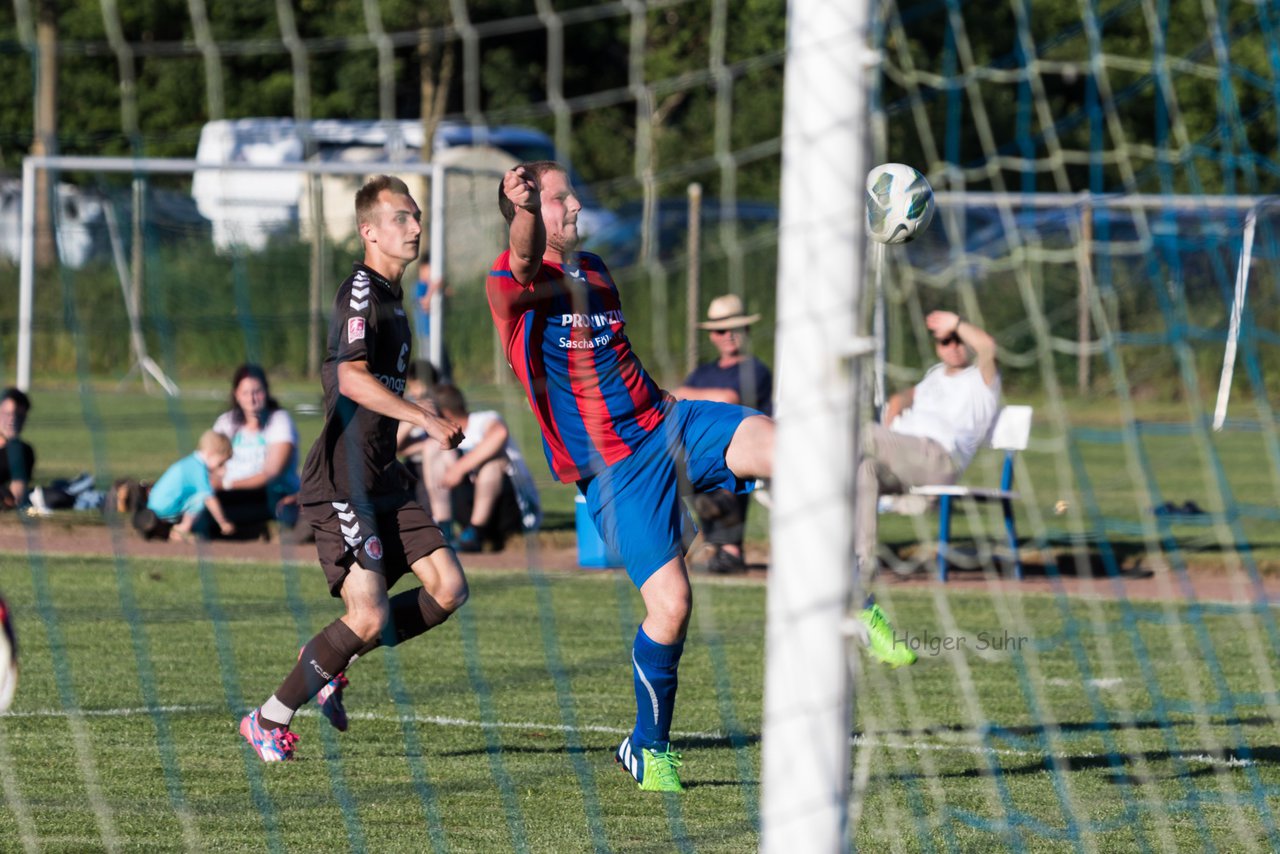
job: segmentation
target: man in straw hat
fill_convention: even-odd
[[[716,359],[699,365],[673,393],[680,400],[709,400],[746,406],[768,415],[772,415],[772,376],[769,367],[748,352],[748,330],[761,316],[757,314],[747,315],[741,298],[733,293],[712,299],[705,320],[698,327],[707,331],[719,355]],[[700,527],[713,552],[705,568],[712,573],[724,574],[744,572],[743,539],[749,496],[718,489],[711,492],[698,494],[693,501]]]

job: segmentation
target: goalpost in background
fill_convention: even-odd
[[[241,232],[260,249],[272,240],[296,241],[309,247],[311,263],[325,254],[317,249],[342,234],[349,243],[357,239],[352,197],[363,179],[382,172],[420,181],[413,191],[420,197],[426,241],[437,272],[457,270],[457,277],[483,275],[485,259],[500,250],[502,223],[489,197],[502,172],[418,161],[306,162],[289,165],[235,162],[219,164],[177,159],[56,157],[29,157],[24,160],[16,341],[16,386],[25,390],[31,386],[34,343],[35,240],[36,234],[35,193],[37,173],[80,172],[86,192],[98,192],[105,215],[128,328],[132,358],[171,395],[178,389],[148,354],[140,313],[148,274],[146,261],[184,252],[201,243],[199,229],[178,230],[176,234],[158,234],[155,225],[130,234],[131,242],[141,242],[132,257],[145,261],[141,269],[131,270],[122,257],[115,207],[121,203],[118,190],[113,199],[110,183],[118,176],[129,176],[135,189],[124,204],[130,210],[142,205],[154,180],[178,177],[183,183],[203,172],[207,184],[228,173],[242,183],[247,176],[261,175],[299,183],[299,195],[308,200],[309,215],[272,222],[255,215],[247,221],[238,220],[234,203],[224,212],[228,220],[217,223],[229,233]],[[216,303],[222,295],[220,286],[238,275],[222,276],[217,268],[232,272],[249,250],[235,243],[204,255],[197,282],[182,282],[183,290],[194,284]],[[319,333],[331,295],[331,286],[321,294],[311,287],[306,295],[307,350],[323,338]],[[417,355],[441,365],[444,331],[437,297],[430,339],[432,352]],[[328,189],[329,195],[342,197],[326,202],[320,179],[327,177],[349,179]],[[311,281],[339,276],[338,269],[312,270]],[[166,288],[172,287],[162,266],[152,272]],[[252,316],[252,308],[242,303],[236,309]]]

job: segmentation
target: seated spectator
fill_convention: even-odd
[[[12,387],[6,389],[0,397],[0,509],[13,509],[26,504],[33,477],[35,461],[34,448],[19,437],[30,409],[30,401],[27,395],[19,389]]]
[[[479,552],[487,542],[497,551],[502,550],[509,535],[537,529],[541,519],[540,501],[531,474],[501,415],[493,410],[469,412],[463,395],[455,386],[444,384],[433,388],[432,397],[442,414],[463,428],[464,438],[456,449],[444,450],[435,443],[424,444],[423,471],[432,515],[446,534],[450,535],[454,519],[464,526],[456,541],[458,552]]]
[[[403,462],[416,473],[420,472],[422,459],[423,447],[427,440],[425,431],[407,422],[400,422],[397,434],[397,453]],[[410,363],[406,371],[404,398],[409,401],[414,402],[427,399],[430,387],[435,384],[436,372],[430,363],[422,360],[416,360]]]
[[[938,360],[917,384],[889,398],[880,423],[870,423],[862,436],[862,453],[857,470],[855,511],[857,515],[855,552],[864,584],[868,584],[878,565],[877,505],[882,494],[907,494],[913,486],[956,483],[991,430],[1000,408],[1001,378],[997,366],[997,343],[987,332],[951,311],[930,311],[924,322],[933,339]]]
[[[298,471],[298,432],[291,417],[271,395],[265,372],[258,365],[246,364],[238,368],[232,377],[231,408],[216,419],[212,429],[230,439],[232,451],[220,483],[215,483],[219,499],[229,518],[242,527],[260,526],[273,519],[291,529],[298,518],[297,494],[300,486]]]
[[[134,516],[134,526],[147,540],[166,536],[171,540],[184,540],[193,536],[210,537],[214,524],[222,534],[228,536],[234,533],[235,527],[225,514],[212,485],[233,453],[228,437],[209,429],[201,436],[196,451],[170,466],[150,489],[146,508]]]
[[[427,494],[423,472],[423,451],[429,440],[424,430],[407,422],[400,422],[397,434],[397,454],[406,467],[419,479],[415,490],[417,499],[422,506],[430,508],[430,500]],[[427,399],[429,395],[429,388],[435,384],[436,374],[434,367],[428,362],[423,360],[415,360],[407,367],[404,398],[412,403]]]
[[[713,299],[708,309],[707,320],[698,325],[707,331],[718,354],[716,359],[699,365],[673,394],[679,399],[711,400],[746,406],[772,416],[772,376],[768,367],[749,352],[749,327],[760,318],[758,314],[747,315],[738,295],[729,294]],[[734,573],[744,571],[743,540],[750,497],[723,489],[695,496],[693,506],[706,542],[713,547],[712,556],[705,566],[712,573]]]

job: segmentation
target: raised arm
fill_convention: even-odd
[[[509,228],[510,267],[516,280],[523,285],[532,281],[540,268],[546,247],[546,232],[541,216],[540,191],[535,177],[519,166],[504,174],[502,186],[503,193],[516,209]]]
[[[926,316],[925,323],[936,338],[943,339],[954,333],[975,355],[975,362],[979,368],[985,383],[990,386],[995,382],[998,372],[996,361],[997,347],[995,340],[981,328],[963,319],[955,312],[935,311]]]

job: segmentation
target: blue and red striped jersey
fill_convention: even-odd
[[[558,480],[568,484],[592,475],[628,456],[637,444],[663,421],[668,398],[644,369],[627,340],[619,292],[600,257],[587,253],[577,255],[577,267],[544,262],[531,283],[522,286],[511,274],[509,251],[496,258],[486,283],[487,296],[497,331],[513,371],[524,386],[531,407],[539,423],[548,464]]]

